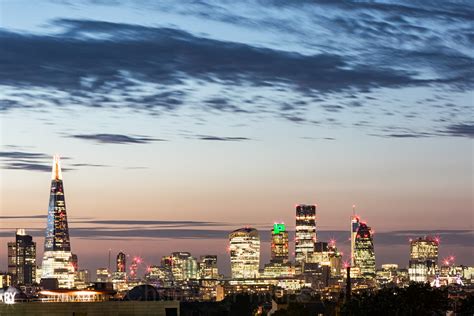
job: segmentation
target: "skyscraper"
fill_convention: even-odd
[[[260,253],[260,238],[257,230],[253,228],[241,228],[229,233],[231,269],[232,278],[254,278],[258,276]]]
[[[296,206],[296,226],[295,249],[295,259],[297,263],[301,263],[306,261],[308,257],[311,257],[314,252],[314,247],[317,239],[316,232],[316,205],[305,205],[301,204]]]
[[[427,237],[411,240],[410,245],[409,275],[410,281],[419,282],[424,282],[428,281],[435,276],[438,268],[438,261],[439,239],[431,236],[425,236]]]
[[[125,253],[121,252],[119,252],[116,259],[116,272],[120,272],[125,273],[126,271],[126,257]]]
[[[353,205],[353,213],[351,217],[351,236],[350,234],[351,242],[351,266],[355,266],[354,260],[355,248],[355,241],[358,229],[359,229],[360,222],[360,218],[355,214],[355,205]]]
[[[288,253],[288,232],[285,227],[284,223],[275,223],[271,232],[272,233],[271,252],[271,262],[278,262],[285,263],[289,261]]]
[[[201,279],[215,279],[219,278],[217,263],[217,256],[215,255],[206,255],[200,257],[199,270],[199,275]]]
[[[358,269],[359,276],[366,278],[374,278],[376,274],[375,256],[374,249],[373,238],[373,234],[371,228],[367,226],[365,222],[360,222],[355,238],[354,253],[354,267]]]
[[[15,284],[22,285],[30,285],[35,282],[36,270],[36,243],[33,241],[32,236],[26,234],[24,229],[17,229],[16,234],[15,242],[8,242],[8,271],[13,277]]]
[[[52,176],[49,205],[48,212],[46,234],[42,267],[42,278],[45,279],[53,278],[58,280],[58,286],[61,288],[72,288],[74,285],[74,268],[72,262],[72,258],[69,235],[66,210],[64,190],[61,171],[60,160],[59,156],[54,156],[52,172]]]

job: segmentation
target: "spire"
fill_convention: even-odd
[[[355,210],[356,206],[354,203],[352,206],[353,216],[355,216]]]
[[[60,156],[58,155],[54,155],[53,160],[52,176],[52,180],[62,180],[62,176],[60,162]]]

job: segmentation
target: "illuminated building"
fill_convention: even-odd
[[[0,288],[2,288],[7,287],[12,285],[12,275],[8,273],[0,273]]]
[[[305,205],[301,204],[296,206],[296,225],[295,248],[295,259],[297,263],[301,263],[306,261],[310,257],[311,257],[314,251],[314,247],[316,240],[316,205]]]
[[[358,230],[355,238],[354,253],[354,267],[358,269],[359,276],[365,278],[374,278],[376,274],[375,257],[373,241],[373,234],[371,228],[367,226],[365,222],[360,222]]]
[[[301,266],[296,266],[293,264],[289,262],[270,262],[269,264],[265,264],[261,277],[266,278],[277,278],[292,277],[298,274],[301,274]]]
[[[13,277],[15,284],[22,285],[30,285],[35,283],[36,275],[36,243],[33,241],[32,236],[26,234],[24,229],[17,229],[16,234],[15,242],[8,242],[8,271]]]
[[[181,281],[191,279],[197,279],[198,275],[198,268],[197,259],[191,256],[190,252],[172,252],[170,260],[171,270],[174,280]]]
[[[126,256],[123,252],[119,252],[116,259],[116,272],[119,272],[126,273]]]
[[[260,256],[260,238],[257,230],[253,228],[241,228],[229,233],[231,269],[232,278],[243,278],[248,279],[257,277],[258,275]]]
[[[271,262],[279,262],[284,263],[289,261],[288,253],[288,233],[284,224],[285,223],[275,223],[271,232],[272,233],[271,252]]]
[[[380,270],[377,270],[376,275],[376,279],[379,285],[383,285],[391,283],[398,283],[398,265],[396,264],[383,264]]]
[[[74,268],[72,264],[72,257],[70,243],[66,210],[65,198],[59,156],[55,156],[53,162],[51,187],[47,221],[46,235],[44,249],[44,253],[42,265],[42,279],[57,279],[59,288],[70,288],[74,287]]]
[[[360,218],[356,215],[355,214],[355,205],[353,205],[353,214],[351,217],[351,236],[350,234],[351,242],[351,266],[354,267],[355,265],[354,261],[355,245],[355,241],[358,229],[359,229],[360,222]]]
[[[88,287],[90,283],[90,278],[89,271],[85,269],[81,270],[79,270],[76,272],[75,283],[75,287],[78,289],[83,289]]]
[[[438,265],[438,259],[439,239],[431,236],[425,236],[427,237],[411,240],[410,245],[409,275],[410,281],[421,282],[426,282],[434,278]]]
[[[109,282],[110,280],[110,274],[107,268],[98,268],[96,271],[96,281],[99,282]]]
[[[201,279],[215,279],[219,278],[217,263],[217,256],[213,255],[206,255],[200,257],[199,270],[199,275]]]
[[[138,276],[137,274],[138,270],[138,265],[142,263],[142,259],[141,258],[136,256],[136,257],[133,258],[132,263],[130,266],[130,280],[137,280]]]

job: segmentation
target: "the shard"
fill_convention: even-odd
[[[60,160],[59,156],[54,156],[52,172],[52,177],[48,212],[43,261],[42,266],[42,279],[57,279],[59,288],[74,288],[74,268],[72,262],[72,258],[67,218],[64,189],[61,171]]]

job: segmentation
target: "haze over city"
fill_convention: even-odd
[[[109,249],[143,257],[147,264],[159,263],[161,257],[175,251],[188,251],[197,256],[211,252],[218,255],[219,269],[229,275],[228,233],[243,226],[259,228],[262,238],[262,264],[270,257],[270,231],[274,222],[283,222],[294,232],[296,203],[318,204],[316,229],[321,240],[336,239],[346,261],[349,254],[349,232],[352,207],[375,230],[374,241],[377,266],[384,263],[408,264],[409,238],[431,234],[441,237],[440,257],[455,256],[458,263],[473,265],[473,222],[473,54],[469,12],[474,9],[471,2],[461,1],[455,3],[398,1],[352,3],[307,1],[288,3],[277,1],[138,1],[0,1],[0,244],[14,239],[15,228],[25,228],[38,244],[38,258],[42,258],[50,185],[52,155],[61,154],[71,243],[82,267],[92,269],[107,266]],[[0,248],[0,266],[6,266],[6,246]]]

